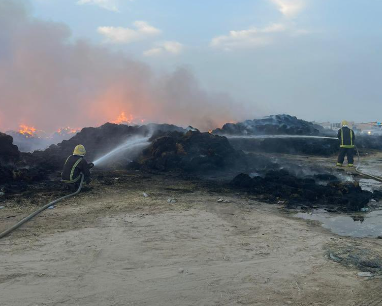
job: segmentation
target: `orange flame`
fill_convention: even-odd
[[[111,122],[111,123],[118,124],[129,124],[127,125],[134,124],[140,124],[138,123],[144,124],[146,121],[146,119],[138,118],[132,115],[133,114],[125,115],[127,114],[123,111],[118,117],[116,120],[112,121]]]
[[[21,125],[19,126],[19,130],[18,132],[23,135],[27,138],[33,137],[36,136],[36,128],[29,126],[25,125]]]
[[[75,134],[77,133],[82,129],[78,128],[64,127],[66,128],[61,128],[57,130],[57,133],[60,134],[64,133],[69,134]]]
[[[126,112],[122,112],[115,121],[111,122],[117,124],[129,124],[133,122],[134,120],[133,114],[132,116],[131,114],[127,117],[125,113]]]

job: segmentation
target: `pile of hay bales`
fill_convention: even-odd
[[[320,135],[324,133],[324,129],[320,126],[307,121],[302,120],[290,115],[283,114],[281,115],[273,115],[261,119],[247,120],[243,122],[235,123],[226,123],[221,129],[217,129],[213,131],[214,134],[223,135],[239,135],[243,136],[252,135]]]
[[[245,165],[246,161],[246,157],[244,153],[236,150],[232,147],[227,138],[197,131],[189,131],[186,133],[175,132],[166,134],[159,137],[155,136],[151,145],[146,149],[142,153],[138,160],[139,165],[144,169],[150,169],[164,171],[175,171],[175,170],[187,172],[206,172],[219,171]]]

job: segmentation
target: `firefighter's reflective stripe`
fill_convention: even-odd
[[[351,129],[350,132],[350,138],[351,142],[350,145],[353,146],[353,133]]]
[[[72,156],[69,156],[66,160],[64,166],[64,168],[70,158]],[[69,183],[73,183],[69,180],[62,180],[62,182]]]
[[[64,166],[65,166],[71,156],[69,156],[65,162]]]
[[[347,149],[353,148],[355,147],[353,141],[353,134],[352,130],[348,131],[350,132],[350,145],[344,145],[344,135],[343,128],[341,128],[341,143],[340,147],[343,148],[349,148]]]
[[[76,161],[76,162],[73,166],[71,170],[70,176],[70,180],[64,180],[64,182],[69,183],[76,183],[81,177],[81,175],[80,175],[74,179],[73,178],[74,172],[76,168],[82,160],[82,158],[81,158]],[[67,160],[68,161],[69,157]]]
[[[354,145],[342,145],[339,147],[347,149],[351,149],[355,147]]]

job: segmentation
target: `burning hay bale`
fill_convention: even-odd
[[[362,190],[358,184],[354,183],[334,181],[332,177],[328,177],[329,182],[326,185],[318,184],[318,180],[311,178],[299,178],[284,170],[276,170],[274,171],[268,171],[265,175],[252,177],[247,174],[241,174],[237,176],[232,180],[231,184],[234,188],[238,188],[260,196],[264,199],[270,202],[275,202],[282,201],[286,203],[288,208],[293,208],[301,205],[311,207],[318,205],[341,211],[359,211],[369,203],[371,199],[378,196],[370,192]]]
[[[138,161],[142,168],[147,169],[153,169],[163,171],[167,171],[178,170],[188,172],[207,172],[224,170],[238,165],[242,165],[246,163],[246,158],[244,153],[240,151],[236,151],[228,142],[227,138],[197,131],[189,131],[186,133],[175,132],[166,134],[156,138],[148,148],[144,150]]]

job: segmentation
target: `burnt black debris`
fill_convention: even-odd
[[[380,199],[380,195],[365,191],[356,183],[346,183],[334,180],[333,176],[327,175],[314,178],[310,177],[300,178],[295,176],[284,170],[273,170],[265,173],[264,175],[252,177],[247,174],[240,174],[232,180],[231,186],[248,192],[255,195],[261,196],[261,199],[274,203],[281,201],[286,204],[286,208],[296,208],[302,205],[309,207],[318,205],[340,211],[358,211],[362,208],[368,205],[371,199]],[[318,184],[318,181],[327,181],[327,184]]]

